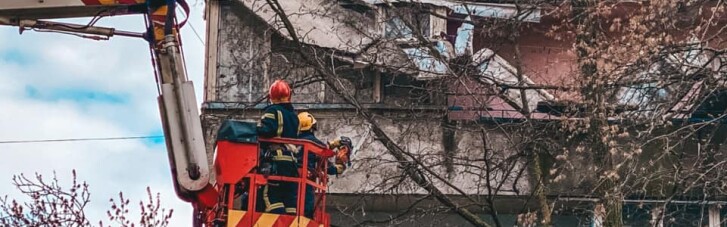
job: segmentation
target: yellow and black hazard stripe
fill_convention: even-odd
[[[316,222],[305,217],[301,216],[284,215],[267,213],[251,212],[236,210],[230,210],[228,213],[227,227],[324,227],[323,225]]]

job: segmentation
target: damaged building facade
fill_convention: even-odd
[[[429,181],[457,204],[467,207],[484,220],[499,222],[507,226],[523,223],[530,213],[538,213],[541,205],[534,194],[543,192],[542,175],[552,175],[544,196],[552,211],[552,223],[557,226],[588,226],[599,221],[592,189],[598,182],[588,165],[591,155],[577,153],[567,157],[571,161],[561,162],[563,152],[581,149],[567,144],[568,136],[549,130],[575,116],[566,113],[577,111],[563,103],[574,103],[572,91],[547,88],[577,84],[573,76],[579,69],[572,39],[559,39],[547,33],[559,22],[550,9],[503,3],[499,4],[441,0],[401,1],[366,0],[287,0],[271,7],[265,0],[207,0],[207,39],[205,87],[202,119],[211,160],[216,129],[224,119],[257,120],[266,104],[267,87],[274,79],[285,79],[294,85],[293,103],[298,111],[308,111],[317,117],[322,140],[345,136],[354,140],[353,164],[343,175],[331,177],[329,208],[334,225],[467,226],[468,222],[450,208],[444,207],[430,192],[406,177],[406,166],[392,156],[368,120],[375,121],[378,127],[422,168]],[[697,82],[690,82],[694,92],[678,95],[680,100],[670,108],[669,119],[682,124],[716,118],[723,93],[701,92]],[[727,212],[725,198],[711,197],[700,202],[689,199],[674,199],[675,209],[692,209],[673,218],[672,223],[693,223],[696,216],[703,225],[721,226]],[[624,223],[636,226],[656,221],[649,208],[660,203],[663,190],[648,188],[624,200]],[[652,91],[649,86],[622,87],[613,101],[616,111],[626,112],[671,95],[668,89]],[[663,64],[689,63],[698,64],[705,59],[697,55],[667,60]],[[546,157],[535,157],[539,164],[534,167],[529,150],[555,150]],[[696,151],[702,145],[696,137],[680,144],[685,150]],[[505,30],[514,26],[520,34],[516,40],[497,33],[498,28]],[[661,144],[643,152],[642,156],[658,155]],[[724,76],[724,69],[717,60],[709,66]],[[726,132],[719,126],[713,128],[715,137],[724,137]],[[708,145],[723,153],[722,139]],[[487,21],[492,28],[475,27],[475,20]],[[700,104],[689,100],[710,98],[716,101]],[[545,144],[526,138],[535,136],[549,141]],[[362,109],[373,115],[371,120],[360,116]],[[654,168],[673,163],[659,159]],[[532,129],[523,131],[523,124],[531,125]],[[450,75],[469,75],[454,79]],[[513,25],[506,21],[519,21]]]

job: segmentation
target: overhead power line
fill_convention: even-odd
[[[203,40],[197,31],[194,27],[191,22],[187,24],[191,25],[190,26],[190,27],[197,38],[204,47],[205,44]]]
[[[128,140],[143,139],[147,139],[164,138],[164,136],[143,136],[121,137],[115,137],[93,138],[80,138],[58,139],[53,139],[31,140],[18,140],[0,141],[0,144],[12,144],[33,143],[40,143],[63,142],[67,142],[90,141],[99,141],[122,140]]]
[[[187,26],[188,24],[197,38],[203,46],[205,45],[203,40],[193,25],[194,24],[190,21],[187,21]],[[184,13],[184,11],[182,9],[178,8],[178,12]],[[191,15],[187,15],[187,17],[191,17]]]

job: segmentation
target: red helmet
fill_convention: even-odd
[[[289,85],[283,80],[277,80],[272,83],[272,84],[269,90],[269,97],[272,103],[285,103],[290,102],[291,93],[291,89]]]

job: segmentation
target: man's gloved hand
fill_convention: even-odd
[[[343,146],[347,145],[352,147],[352,142],[350,138],[343,136],[341,136],[341,137],[332,141],[330,141],[328,145],[329,145],[330,149],[341,148],[339,147]]]
[[[338,163],[334,164],[334,166],[336,170],[336,174],[338,175],[343,173],[346,169],[346,165]]]
[[[341,143],[340,139],[336,139],[328,142],[329,149],[334,149],[339,147]]]

